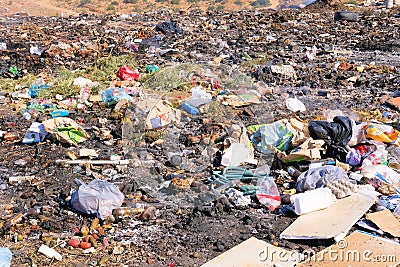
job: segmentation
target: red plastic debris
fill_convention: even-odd
[[[130,66],[124,65],[118,70],[117,74],[120,79],[124,80],[128,80],[128,81],[132,80],[136,80],[138,79],[140,75],[138,70],[134,70],[129,67]]]

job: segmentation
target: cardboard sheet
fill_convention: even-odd
[[[243,242],[227,251],[201,266],[202,267],[260,267],[273,266],[276,264],[283,267],[288,266],[295,266],[299,258],[297,252],[285,250],[285,249],[277,247],[256,238],[252,237],[251,238]]]
[[[339,240],[346,236],[348,232],[351,228],[368,210],[375,202],[375,200],[379,193],[365,189],[339,200],[328,208],[302,215],[298,218],[287,228],[281,233],[280,237],[284,239],[327,239],[334,238],[335,240]]]
[[[387,209],[381,211],[373,213],[370,213],[366,215],[366,219],[370,220],[371,221],[376,225],[383,231],[388,233],[395,237],[400,237],[400,221]]]

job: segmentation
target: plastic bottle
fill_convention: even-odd
[[[199,110],[191,105],[187,103],[184,103],[180,106],[182,106],[182,110],[183,109],[187,112],[192,115],[197,115],[195,114],[199,113]]]
[[[139,207],[121,207],[113,210],[113,215],[115,218],[119,218],[128,217],[135,215],[138,215],[144,212],[145,210],[144,205],[143,207]]]
[[[393,8],[394,2],[393,0],[386,0],[385,3],[386,8]]]
[[[400,216],[400,205],[399,203],[393,212],[394,215],[399,216]]]
[[[212,98],[212,96],[211,94],[206,92],[201,86],[197,86],[192,89],[192,94],[191,98],[186,101],[186,103],[194,107],[198,107],[199,106],[210,102]]]

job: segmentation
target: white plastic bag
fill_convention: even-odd
[[[95,214],[99,218],[104,220],[112,214],[113,209],[120,208],[124,200],[124,196],[116,186],[109,182],[97,179],[93,180],[87,184],[77,179],[75,180],[80,184],[79,189],[75,191],[72,195],[71,200],[72,205],[75,209],[84,213],[91,214]]]

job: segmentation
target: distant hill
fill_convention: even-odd
[[[52,16],[73,15],[81,13],[110,14],[116,13],[119,14],[127,14],[160,10],[160,9],[165,8],[175,11],[180,11],[184,12],[189,10],[200,9],[203,11],[210,10],[231,10],[269,8],[276,9],[282,6],[299,6],[305,1],[309,2],[314,0],[221,0],[212,0],[208,1],[200,0],[52,0],[0,0],[0,15],[11,15],[17,13],[27,14],[35,16]]]

